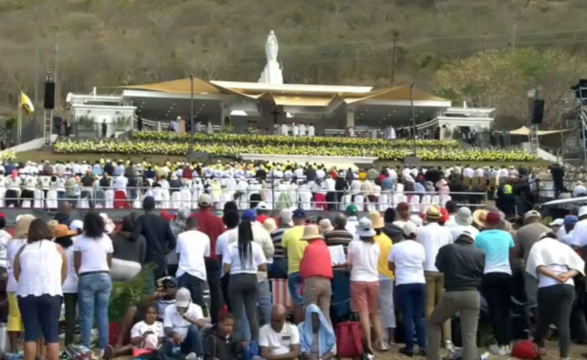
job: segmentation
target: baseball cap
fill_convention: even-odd
[[[83,221],[78,219],[77,220],[73,220],[70,225],[70,229],[77,232],[78,231],[82,231],[83,229]]]
[[[465,229],[460,232],[457,238],[462,236],[466,236],[474,240],[475,238],[475,237],[470,231]]]
[[[541,214],[537,211],[535,210],[531,210],[527,212],[526,213],[524,216],[524,220],[527,220],[534,217],[538,217],[541,218]]]
[[[251,209],[248,209],[244,211],[241,217],[242,220],[256,221],[256,215],[255,211]]]
[[[583,206],[579,208],[578,217],[580,218],[586,215],[587,215],[587,206]]]
[[[486,215],[485,222],[488,225],[498,225],[501,221],[501,217],[500,219],[499,213],[495,212],[490,212]]]
[[[356,216],[358,213],[358,209],[356,205],[352,204],[346,207],[346,214],[350,216]]]
[[[259,210],[268,210],[268,207],[266,203],[265,202],[261,202],[257,205],[256,209]]]
[[[558,218],[556,219],[549,224],[549,226],[562,226],[564,223],[564,219],[560,218]]]
[[[176,299],[176,306],[180,308],[187,308],[191,302],[191,295],[189,290],[183,287],[177,290],[175,301]]]
[[[198,205],[206,207],[211,205],[211,200],[210,195],[203,193],[205,194],[201,194],[198,199]]]
[[[303,219],[306,218],[306,212],[302,209],[298,208],[293,211],[293,218]]]
[[[402,229],[405,236],[409,236],[414,233],[416,233],[417,235],[418,230],[418,226],[412,222],[406,222],[403,227],[403,229]]]
[[[578,221],[578,217],[573,215],[569,215],[565,217],[563,221],[563,225],[573,225],[577,223]]]

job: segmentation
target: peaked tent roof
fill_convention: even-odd
[[[523,126],[519,128],[508,132],[511,135],[515,135],[526,136],[530,135],[531,130],[527,127]],[[540,136],[546,135],[557,134],[565,132],[572,131],[572,129],[563,129],[563,130],[537,131],[537,135]],[[508,131],[499,131],[499,133],[505,133]]]

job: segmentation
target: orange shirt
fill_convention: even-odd
[[[333,278],[332,262],[330,252],[326,244],[323,240],[313,240],[306,248],[300,264],[300,268],[302,279],[306,279],[315,276],[319,276],[331,279]]]

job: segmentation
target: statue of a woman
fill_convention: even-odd
[[[276,61],[279,48],[277,39],[275,35],[273,30],[272,29],[266,41],[265,49],[268,62],[271,61]]]

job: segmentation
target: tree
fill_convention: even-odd
[[[556,48],[541,49],[531,48],[523,48],[515,51],[511,49],[482,51],[473,56],[454,60],[448,63],[433,75],[433,87],[437,94],[459,101],[466,101],[470,106],[490,108],[496,108],[496,127],[515,128],[526,124],[529,118],[528,91],[538,86],[542,86],[545,102],[544,128],[561,128],[561,117],[574,103],[574,95],[569,88],[587,73],[587,58],[571,54]]]

